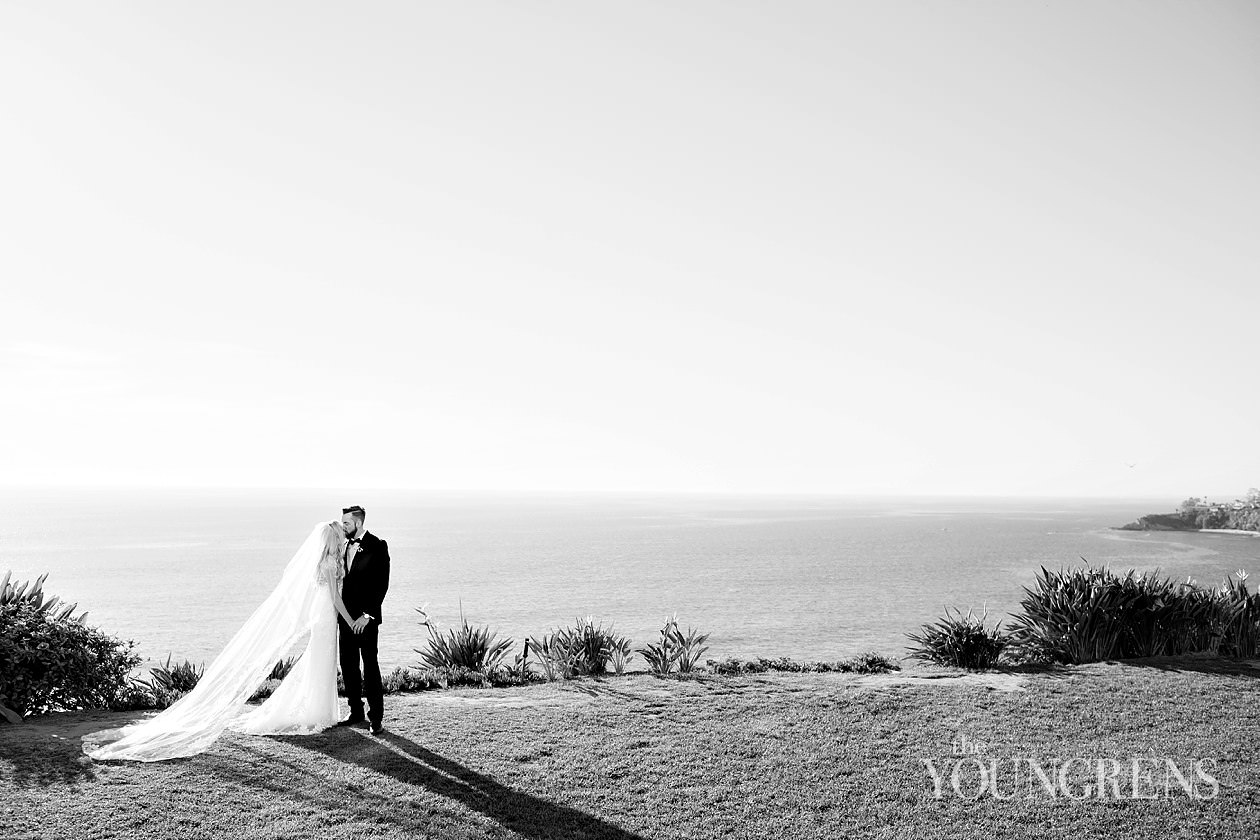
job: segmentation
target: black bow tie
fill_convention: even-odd
[[[351,538],[348,540],[348,544],[356,544],[361,543],[361,538]]]

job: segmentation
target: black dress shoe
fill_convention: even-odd
[[[385,730],[382,723],[377,722],[371,724],[370,731],[373,736],[379,736],[383,734]]]
[[[367,722],[364,717],[352,716],[344,720],[339,721],[335,725],[339,727],[345,727],[358,725]]]

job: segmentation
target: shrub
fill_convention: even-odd
[[[1122,633],[1120,591],[1112,574],[1104,568],[1073,569],[1052,573],[1043,566],[1034,588],[1024,587],[1025,596],[1020,603],[1024,613],[1014,616],[1012,641],[1027,658],[1071,664],[1117,658]]]
[[[531,640],[527,637],[523,646],[522,653],[518,654],[513,657],[513,663],[510,669],[523,683],[533,677],[528,660]]]
[[[1169,629],[1168,650],[1183,652],[1206,652],[1214,654],[1227,652],[1231,646],[1226,640],[1231,618],[1227,595],[1230,584],[1228,580],[1219,592],[1194,586],[1188,577],[1187,582],[1178,586],[1178,596],[1181,601],[1181,615],[1177,627]]]
[[[268,680],[283,681],[291,671],[298,659],[297,655],[279,660],[277,662],[267,677]]]
[[[621,674],[630,654],[630,641],[616,634],[612,626],[605,628],[602,623],[596,625],[592,616],[577,619],[574,628],[559,628],[540,638],[531,638],[529,646],[534,652],[549,679],[567,679],[577,675],[606,675],[609,662],[613,662],[616,673]]]
[[[45,597],[42,587],[45,575],[32,584],[13,585],[9,572],[0,581],[0,706],[10,714],[0,713],[6,719],[52,711],[110,707],[128,684],[128,674],[141,660],[134,653],[134,643],[122,641],[84,624],[85,614],[73,617],[75,605],[63,605],[57,597]]]
[[[692,672],[699,660],[709,649],[705,644],[710,634],[698,634],[694,629],[689,627],[687,635],[683,636],[675,623],[673,633],[678,652],[676,664],[680,673],[688,673]]]
[[[898,666],[890,659],[876,652],[867,652],[847,660],[832,662],[797,662],[788,658],[768,659],[763,657],[750,661],[729,657],[723,660],[707,659],[706,664],[711,672],[718,675],[731,676],[749,673],[763,673],[768,671],[825,673],[832,672],[882,673],[900,670]]]
[[[476,670],[461,666],[449,666],[444,668],[434,670],[433,675],[443,688],[448,688],[465,686],[478,687],[487,687],[491,684],[486,674],[480,670]]]
[[[729,657],[723,660],[718,660],[710,659],[706,660],[706,665],[711,672],[717,675],[726,676],[731,676],[738,675],[743,672],[743,666],[745,663],[739,659]]]
[[[633,652],[630,640],[625,637],[618,637],[614,642],[611,651],[611,660],[614,668],[614,672],[618,675],[623,675],[626,667],[632,657],[633,659]]]
[[[270,697],[279,687],[281,681],[268,679],[261,683],[258,687],[248,699],[251,702],[264,700]]]
[[[153,695],[156,708],[165,709],[181,698],[196,686],[204,672],[204,663],[198,666],[187,660],[172,667],[170,654],[164,665],[152,667],[149,679],[138,682]]]
[[[683,635],[679,629],[675,615],[667,620],[660,633],[660,642],[650,643],[637,650],[647,662],[652,673],[660,675],[670,674],[676,666],[679,673],[690,673],[695,667],[700,657],[709,649],[705,644],[710,634],[698,634],[694,629],[689,628],[687,635]]]
[[[532,674],[526,674],[523,678],[518,672],[506,667],[495,668],[488,671],[479,671],[457,666],[410,671],[397,688],[389,687],[394,680],[386,680],[386,691],[411,691],[467,687],[487,688],[492,687],[513,687],[522,685],[540,679]],[[395,674],[401,669],[396,669]]]
[[[442,635],[422,609],[417,609],[425,619],[422,623],[429,632],[429,647],[424,650],[416,649],[426,667],[435,669],[448,668],[464,668],[472,671],[483,672],[497,668],[512,645],[512,639],[499,640],[496,634],[487,627],[474,628],[469,625],[461,612],[461,624],[459,628],[448,630],[446,635]]]
[[[673,641],[673,632],[677,630],[676,620],[672,618],[667,621],[660,633],[660,641],[656,643],[648,643],[636,651],[645,658],[651,672],[662,676],[671,673],[679,654],[678,650]]]
[[[528,671],[522,672],[516,669],[504,668],[497,668],[486,673],[487,682],[493,687],[514,687],[524,685],[541,679]]]
[[[271,696],[291,671],[299,658],[295,656],[278,660],[263,682],[250,697],[249,701],[255,701],[265,699]],[[339,689],[340,694],[344,689]]]
[[[1089,566],[1052,572],[1043,567],[1033,589],[1025,587],[1021,614],[1014,616],[1012,637],[1013,651],[1026,660],[1076,664],[1107,660],[1203,652],[1246,657],[1255,655],[1257,638],[1260,634],[1260,597],[1246,592],[1246,573],[1241,570],[1218,590],[1202,589],[1190,580],[1178,584],[1158,574],[1130,570],[1123,574]]]
[[[892,660],[880,653],[871,651],[860,654],[842,663],[849,666],[852,671],[859,673],[887,673],[900,670],[899,666]]]
[[[131,680],[120,689],[107,707],[112,711],[133,711],[148,710],[158,708],[157,703],[151,691],[142,682]]]
[[[804,670],[803,666],[786,657],[782,657],[776,660],[770,660],[759,657],[758,663],[768,670],[792,672],[799,672]]]
[[[447,666],[445,667],[429,669],[421,673],[420,678],[425,684],[438,688],[475,687],[490,687],[492,683],[486,673],[461,666]]]
[[[580,653],[571,643],[568,633],[562,630],[558,630],[540,637],[530,637],[528,647],[543,670],[543,677],[548,681],[553,681],[573,678],[577,673]]]
[[[604,675],[607,671],[607,666],[613,654],[613,650],[622,640],[616,636],[612,627],[605,629],[602,624],[595,625],[593,617],[589,616],[577,620],[575,629],[570,633],[571,644],[577,652],[577,670],[580,675]]]
[[[1222,645],[1226,654],[1234,657],[1251,659],[1257,657],[1257,648],[1260,641],[1260,590],[1249,594],[1245,582],[1248,576],[1245,571],[1240,570],[1235,573],[1238,579],[1227,578],[1220,591],[1222,623]]]
[[[906,635],[917,645],[911,648],[911,656],[918,659],[976,670],[991,668],[997,665],[1000,655],[1010,641],[1002,631],[999,624],[991,629],[984,626],[987,608],[978,620],[970,610],[965,617],[957,609],[952,617],[947,606],[945,616],[936,623],[923,626],[919,633]]]
[[[588,675],[599,675],[605,673],[611,653],[611,644],[610,633],[603,629],[602,624],[597,627],[590,615],[583,619],[577,619],[575,629],[565,632],[568,646],[576,653],[575,666],[577,673]]]
[[[441,687],[440,682],[434,678],[432,670],[419,671],[401,667],[397,667],[382,679],[383,690],[387,693],[411,692],[435,689]]]
[[[58,596],[46,596],[43,590],[43,584],[47,577],[47,573],[39,577],[34,583],[26,582],[19,586],[11,581],[12,573],[10,569],[0,581],[0,606],[9,605],[24,605],[38,613],[45,614],[55,621],[62,621],[70,618],[77,605],[73,604],[65,605]],[[84,623],[86,612],[74,619],[80,623]]]

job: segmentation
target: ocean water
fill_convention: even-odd
[[[1172,510],[1175,500],[744,497],[609,495],[525,497],[436,495],[389,491],[353,494],[318,491],[41,491],[1,491],[0,570],[11,569],[18,581],[49,573],[45,589],[89,611],[88,623],[135,642],[143,656],[209,661],[271,588],[289,557],[316,522],[337,517],[341,504],[364,504],[370,530],[389,542],[393,569],[380,645],[383,667],[413,664],[427,637],[414,609],[423,605],[445,627],[458,623],[461,614],[521,643],[526,638],[590,614],[641,644],[655,639],[665,618],[676,612],[681,625],[710,633],[710,657],[784,656],[827,661],[874,649],[897,658],[906,652],[905,634],[942,615],[944,606],[987,610],[996,619],[1013,610],[1041,565],[1054,569],[1087,561],[1117,568],[1155,569],[1213,585],[1238,568],[1260,572],[1260,538],[1220,534],[1119,532],[1111,529],[1146,513]]]

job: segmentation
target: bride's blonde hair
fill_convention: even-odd
[[[344,539],[344,535],[339,521],[330,521],[325,524],[323,533],[324,543],[324,555],[336,558],[340,556],[341,543]]]

